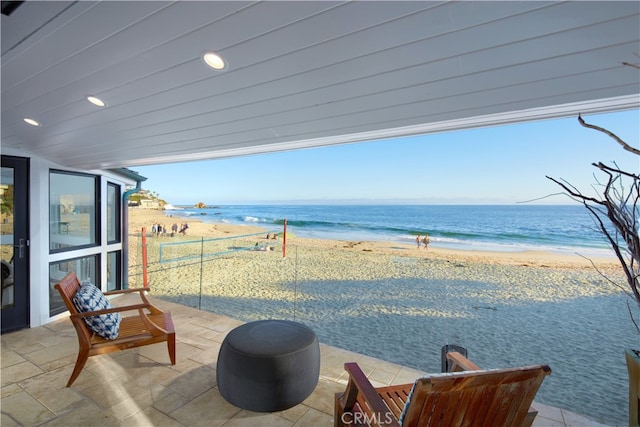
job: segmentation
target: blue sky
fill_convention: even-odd
[[[158,193],[161,198],[174,205],[192,205],[201,201],[208,205],[239,204],[315,203],[482,204],[511,204],[540,198],[560,191],[559,187],[544,176],[565,179],[586,193],[595,182],[593,162],[616,163],[625,170],[640,172],[640,158],[623,150],[614,140],[597,131],[583,128],[573,116],[568,118],[368,142],[225,159],[136,167],[131,168],[147,178],[142,188]],[[634,147],[640,147],[640,111],[632,111],[585,116],[586,122],[609,129]],[[570,204],[571,200],[563,196],[555,196],[536,202],[546,204]]]

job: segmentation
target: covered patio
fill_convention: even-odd
[[[226,403],[216,389],[215,366],[221,341],[240,321],[158,300],[158,305],[173,311],[178,337],[178,364],[171,367],[163,345],[92,358],[72,388],[65,388],[78,348],[71,321],[62,317],[52,289],[64,264],[81,263],[102,289],[127,288],[126,202],[129,194],[140,189],[143,177],[121,176],[126,167],[235,157],[582,115],[639,109],[638,24],[640,5],[636,2],[477,2],[385,1],[248,2],[30,1],[2,3],[2,161],[17,195],[14,217],[23,220],[3,233],[9,261],[17,244],[12,281],[22,284],[14,302],[23,331],[2,334],[2,425],[177,425],[332,425],[333,394],[345,387],[344,361],[357,360],[378,385],[414,380],[418,371],[322,345],[320,385],[302,405],[274,414],[248,413]],[[65,185],[51,186],[52,178],[83,185],[76,195],[97,194],[84,210],[93,227],[85,233],[70,229],[62,215],[74,215]],[[597,425],[565,411],[540,404],[536,426]],[[217,53],[220,67],[211,68],[207,58]]]
[[[243,322],[223,316],[152,298],[153,303],[172,313],[176,328],[178,360],[175,366],[170,365],[165,345],[159,344],[90,358],[85,368],[71,388],[65,387],[77,355],[77,338],[70,321],[66,318],[38,327],[2,335],[2,416],[0,423],[4,426],[61,426],[78,425],[133,426],[333,426],[333,394],[344,390],[346,383],[344,361],[357,361],[375,386],[411,382],[423,372],[326,345],[321,343],[321,365],[319,382],[314,392],[302,403],[287,410],[274,413],[259,413],[243,410],[226,402],[216,387],[216,364],[218,351],[226,334]],[[539,413],[533,425],[539,427],[570,426],[598,426],[603,425],[565,410],[535,402]],[[114,305],[127,304],[128,296],[114,300]]]

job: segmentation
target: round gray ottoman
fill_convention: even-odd
[[[315,333],[305,325],[296,322],[281,320],[261,320],[242,325],[232,330],[224,339],[218,357],[216,371],[218,389],[223,397],[230,403],[243,409],[258,412],[272,412],[288,409],[300,403],[310,395],[315,388],[319,379],[320,357],[319,344]]]

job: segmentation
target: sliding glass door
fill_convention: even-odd
[[[1,298],[1,328],[3,333],[14,330],[25,328],[29,326],[29,230],[28,193],[29,159],[20,157],[2,156],[0,178],[0,255],[2,287]]]

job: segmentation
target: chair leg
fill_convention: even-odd
[[[348,420],[345,420],[345,409],[343,406],[341,401],[342,393],[336,393],[334,403],[334,427],[345,427],[345,422]]]
[[[343,427],[354,424],[353,421],[353,409],[355,405],[358,394],[358,390],[350,377],[344,393],[336,393],[334,403],[334,427]]]
[[[176,364],[176,346],[175,333],[170,333],[167,340],[169,354],[172,366]]]
[[[66,386],[66,387],[70,387],[75,380],[78,376],[84,367],[88,359],[89,355],[89,350],[80,350],[78,354],[75,366],[71,376]]]

